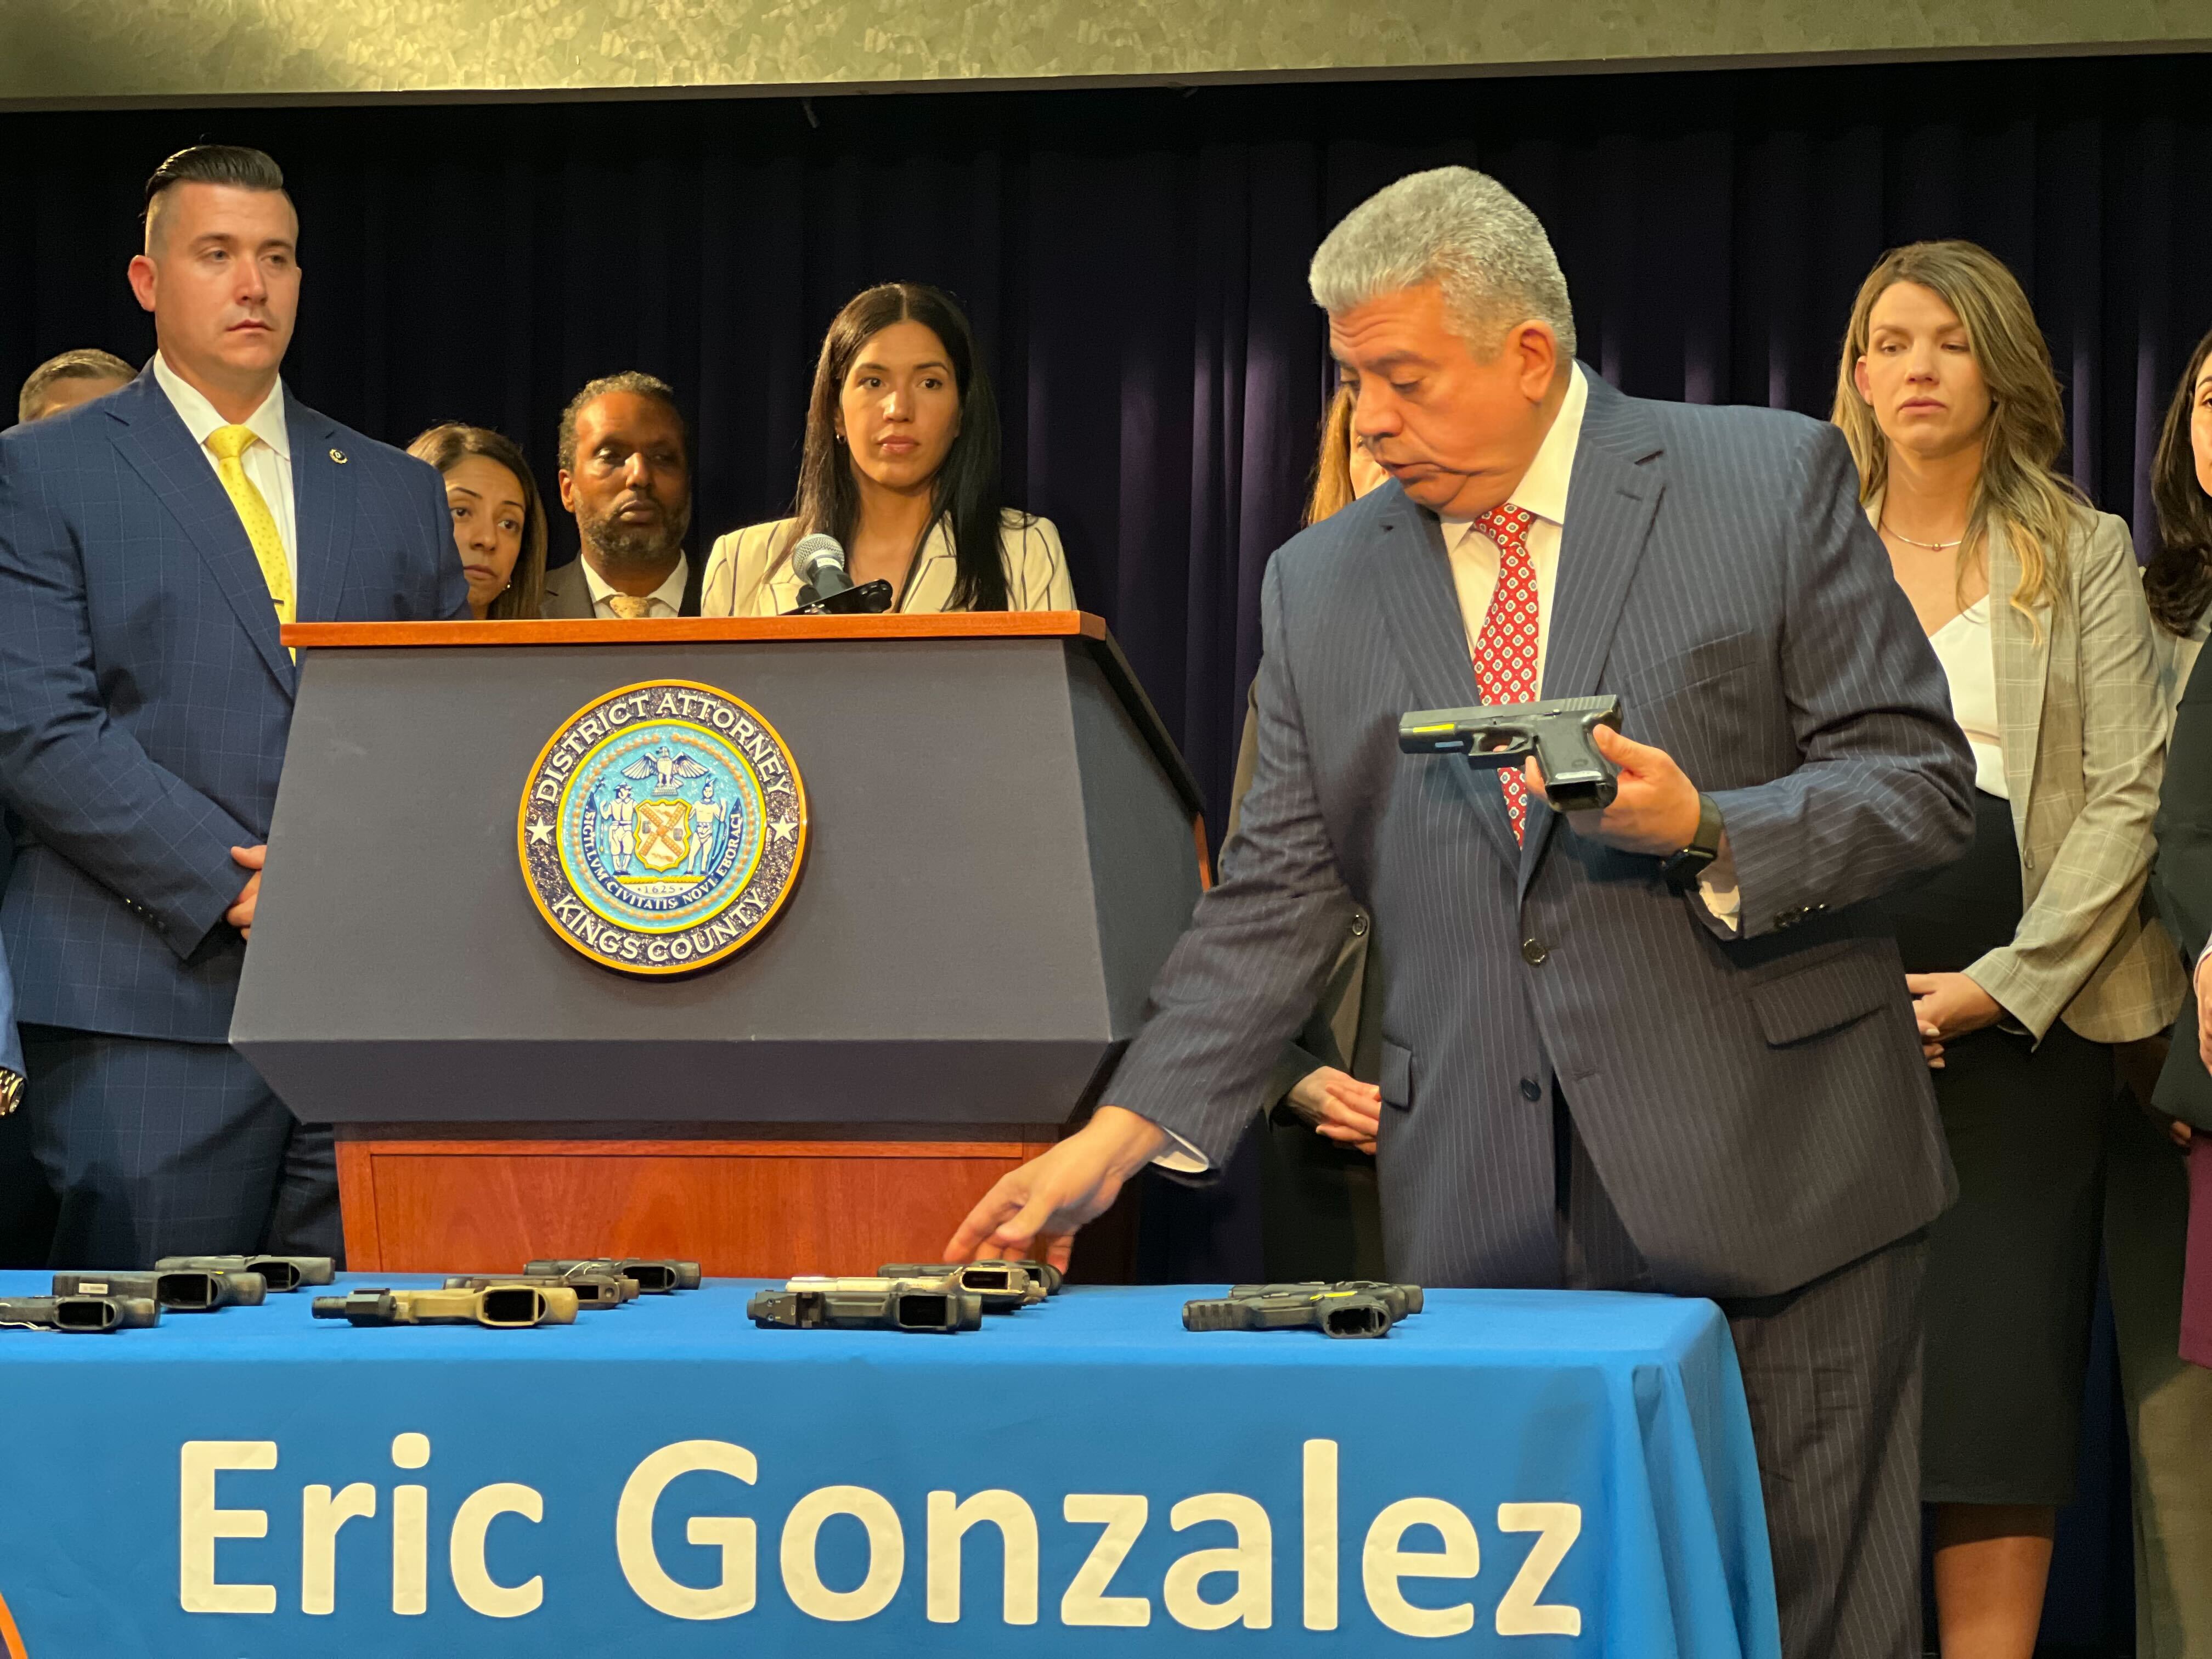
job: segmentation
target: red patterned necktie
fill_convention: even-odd
[[[1537,698],[1540,599],[1537,580],[1525,538],[1535,515],[1518,507],[1501,505],[1474,521],[1473,526],[1496,543],[1500,554],[1498,580],[1473,651],[1473,666],[1484,703],[1492,705],[1528,702]],[[1519,769],[1500,769],[1498,775],[1516,842],[1524,840],[1528,792]]]

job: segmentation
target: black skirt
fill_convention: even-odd
[[[1922,1497],[1929,1503],[2063,1504],[2072,1498],[2099,1246],[2102,1109],[2114,1083],[2110,1051],[2057,1022],[2041,1044],[1993,1026],[1948,1045],[1945,1067],[1932,1074],[1961,1197],[1930,1229],[1927,1281]],[[1887,901],[1908,973],[1959,971],[2013,938],[2022,914],[2021,865],[2008,801],[1978,792],[1975,840],[1967,856],[1924,884]]]

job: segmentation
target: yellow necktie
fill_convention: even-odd
[[[644,619],[649,615],[652,596],[635,596],[619,593],[609,593],[606,602],[616,618],[626,620]]]
[[[207,437],[206,447],[217,460],[218,475],[244,526],[272,599],[279,625],[295,620],[295,594],[289,565],[277,526],[264,496],[244,471],[241,456],[258,439],[251,428],[242,424],[220,428]]]

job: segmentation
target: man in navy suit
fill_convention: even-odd
[[[105,398],[0,437],[0,794],[20,828],[0,919],[25,1037],[33,1146],[60,1206],[53,1258],[63,1266],[145,1266],[164,1253],[340,1250],[330,1132],[301,1126],[226,1041],[291,715],[295,665],[278,632],[283,621],[441,619],[466,615],[465,586],[435,471],[293,400],[279,377],[300,295],[296,216],[275,162],[256,150],[202,145],[170,157],[148,181],[144,252],[129,267],[133,292],[155,319],[158,354],[136,380]]]
[[[1866,901],[1960,855],[1971,835],[1972,766],[1937,665],[1863,514],[1842,434],[1792,414],[1630,400],[1576,362],[1568,290],[1540,223],[1493,179],[1449,167],[1400,180],[1347,216],[1316,255],[1310,280],[1357,405],[1356,432],[1395,481],[1304,532],[1271,561],[1263,587],[1256,769],[1224,870],[1153,989],[1152,1011],[1088,1126],[996,1186],[947,1249],[1056,1250],[1148,1161],[1196,1174],[1220,1167],[1263,1098],[1281,1043],[1305,1018],[1355,902],[1373,915],[1382,988],[1378,1169],[1390,1272],[1426,1284],[1646,1290],[1715,1297],[1740,1354],[1764,1481],[1784,1651],[1795,1658],[1917,1659],[1919,1304],[1926,1226],[1952,1196],[1952,1177],[1895,944]],[[1535,773],[1476,773],[1461,760],[1399,753],[1401,712],[1523,700],[1618,693],[1626,729],[1599,745],[1620,769],[1618,800],[1603,811],[1554,815]]]

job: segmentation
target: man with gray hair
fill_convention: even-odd
[[[1972,767],[1937,664],[1863,513],[1842,434],[1793,414],[1632,400],[1577,363],[1568,291],[1540,222],[1494,179],[1449,167],[1401,179],[1352,211],[1314,257],[1310,283],[1357,406],[1355,432],[1394,481],[1302,533],[1273,557],[1263,584],[1257,766],[1224,868],[1154,988],[1150,1015],[1087,1126],[993,1188],[946,1249],[1053,1255],[1147,1162],[1200,1179],[1221,1168],[1263,1098],[1279,1047],[1306,1015],[1355,902],[1371,914],[1383,987],[1379,1174],[1390,1274],[1432,1285],[1641,1290],[1715,1297],[1740,1352],[1765,1484],[1783,1650],[1795,1658],[1917,1659],[1920,1292],[1926,1229],[1954,1188],[1896,945],[1865,902],[1956,858],[1971,836]],[[1401,712],[1616,694],[1624,731],[1596,734],[1620,780],[1610,806],[1555,814],[1538,771],[1493,773],[1398,752]]]

